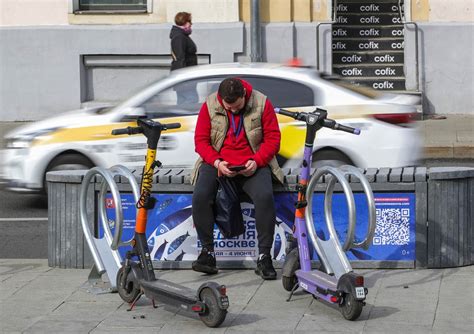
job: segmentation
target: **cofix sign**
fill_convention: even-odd
[[[347,77],[353,77],[357,76],[368,77],[404,77],[403,65],[395,66],[374,66],[369,65],[369,66],[333,66],[333,72],[340,75]]]
[[[395,38],[404,36],[404,30],[403,26],[381,27],[351,27],[336,25],[334,25],[332,29],[332,35],[333,39],[344,38],[372,38],[376,37],[385,38]]]
[[[400,18],[399,14],[369,14],[371,15],[363,14],[347,14],[343,15],[339,13],[336,19],[336,24],[343,25],[388,25],[401,24],[403,23]]]
[[[373,64],[385,64],[404,63],[404,52],[379,53],[375,54],[374,53],[350,52],[333,52],[332,61],[333,65],[356,64],[368,63]]]
[[[374,89],[381,90],[404,90],[406,89],[405,84],[405,79],[375,79],[377,80],[371,79],[353,79],[351,80],[347,80],[352,84],[357,85],[361,85],[370,87]]]
[[[398,5],[398,0],[391,3],[369,2],[363,2],[361,1],[357,3],[350,2],[344,3],[340,3],[338,0],[338,4],[335,8],[338,14],[349,13],[398,13],[400,9]]]
[[[332,50],[335,51],[379,51],[388,50],[386,51],[395,50],[404,50],[404,39],[387,39],[385,40],[375,39],[372,40],[333,40],[332,45]]]

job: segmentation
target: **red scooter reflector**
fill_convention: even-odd
[[[193,305],[191,309],[193,310],[191,311],[198,312],[202,312],[203,308],[199,305]]]
[[[220,294],[223,296],[227,295],[226,294],[226,286],[224,285],[222,285],[219,289]]]
[[[337,296],[331,296],[330,298],[331,302],[336,303],[338,303],[339,299]]]
[[[355,279],[355,285],[358,286],[364,286],[364,277],[362,276],[357,276]]]

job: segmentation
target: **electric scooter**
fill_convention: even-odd
[[[354,273],[344,251],[357,247],[368,248],[373,237],[375,229],[375,205],[372,192],[369,183],[358,169],[352,166],[332,167],[324,167],[317,169],[310,179],[313,148],[316,132],[324,127],[359,135],[361,130],[339,124],[335,121],[327,118],[327,110],[317,109],[312,112],[293,112],[278,108],[274,109],[278,113],[306,123],[306,134],[303,160],[297,188],[298,194],[295,213],[294,238],[290,243],[282,270],[282,281],[284,289],[291,292],[288,301],[296,290],[300,287],[317,298],[338,306],[345,319],[354,320],[360,316],[368,290],[364,285],[364,277]],[[348,174],[355,176],[359,179],[366,195],[369,208],[369,215],[368,231],[366,239],[359,243],[354,243],[355,215],[355,206],[352,191],[346,179]],[[325,196],[325,211],[326,221],[330,236],[328,240],[323,240],[317,236],[314,226],[312,210],[312,198],[317,181],[323,176],[328,174],[331,176],[326,178],[328,185]],[[346,241],[342,247],[336,232],[332,219],[332,196],[337,179],[345,194],[349,213],[349,222]],[[312,270],[308,240],[308,235],[321,263],[319,270]]]
[[[156,160],[156,151],[161,132],[167,130],[180,128],[180,123],[162,124],[149,119],[137,118],[137,127],[130,127],[112,130],[112,135],[128,135],[143,134],[147,139],[147,153],[141,180],[141,186],[140,197],[136,205],[138,210],[134,236],[131,243],[133,249],[126,253],[125,260],[117,275],[116,282],[118,293],[124,301],[131,304],[130,311],[143,294],[152,300],[153,305],[156,309],[154,299],[162,302],[188,311],[197,313],[204,324],[210,327],[218,327],[225,319],[229,302],[226,292],[226,286],[211,282],[203,283],[196,291],[169,281],[156,278],[146,238],[147,212],[153,209],[157,200],[151,196],[153,177],[155,168],[160,167],[161,163]],[[138,257],[138,261],[133,260]]]

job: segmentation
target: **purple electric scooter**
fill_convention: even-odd
[[[375,231],[375,204],[372,191],[368,182],[361,172],[353,166],[327,167],[318,168],[311,177],[311,169],[313,146],[317,131],[324,127],[335,130],[339,130],[358,135],[361,130],[339,124],[335,121],[327,118],[327,110],[317,109],[312,112],[293,112],[278,108],[274,108],[276,112],[306,123],[306,135],[303,160],[297,189],[298,195],[295,214],[294,237],[287,249],[287,253],[282,270],[282,279],[283,287],[291,293],[287,301],[291,299],[294,292],[300,287],[317,298],[338,306],[345,319],[354,320],[360,316],[368,290],[364,285],[364,277],[354,273],[344,251],[358,247],[368,249]],[[368,224],[366,237],[363,241],[356,243],[354,238],[356,218],[354,197],[350,186],[347,180],[348,175],[358,178],[367,198],[368,208]],[[325,174],[327,186],[325,192],[324,209],[329,237],[326,241],[317,236],[314,225],[312,210],[312,197],[318,181]],[[335,229],[332,216],[332,196],[337,183],[345,194],[348,211],[348,227],[345,241],[342,247]],[[321,266],[318,270],[312,270],[308,235],[319,258]]]

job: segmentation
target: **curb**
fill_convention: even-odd
[[[424,145],[423,158],[426,159],[474,159],[474,144],[461,144],[455,143],[450,145],[444,145],[440,144],[436,145]]]

